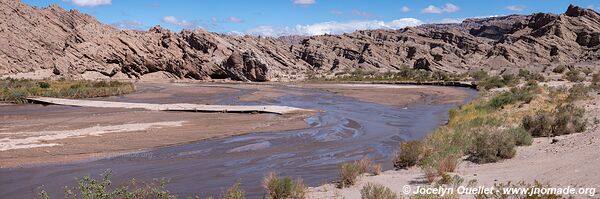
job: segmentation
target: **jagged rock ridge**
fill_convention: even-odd
[[[490,69],[496,67],[514,68],[558,64],[599,63],[598,49],[600,44],[600,15],[592,10],[570,5],[565,13],[560,15],[541,13],[466,20],[459,24],[433,24],[394,30],[380,30],[358,31],[350,34],[303,37],[270,38],[246,36],[233,36],[207,32],[202,30],[185,30],[177,34],[157,26],[147,31],[120,30],[98,22],[92,17],[74,10],[66,11],[57,6],[37,9],[15,0],[0,0],[0,75],[35,71],[43,69],[52,70],[56,76],[79,77],[91,72],[108,77],[139,78],[146,74],[162,72],[174,78],[215,79],[229,78],[247,81],[270,81],[302,79],[310,71],[320,73],[342,71],[356,68],[386,71],[409,67],[426,70],[438,70],[452,72],[462,72],[476,68]]]

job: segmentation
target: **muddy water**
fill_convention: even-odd
[[[113,182],[119,184],[130,178],[145,180],[164,177],[170,179],[168,189],[181,196],[201,194],[217,196],[235,181],[240,181],[249,198],[262,198],[263,192],[260,186],[263,176],[268,172],[273,171],[285,176],[302,177],[308,185],[314,186],[337,179],[337,166],[343,162],[361,159],[366,157],[382,164],[384,168],[389,169],[393,152],[400,140],[419,139],[447,120],[447,111],[456,105],[450,104],[433,104],[428,101],[407,107],[394,107],[360,101],[328,92],[281,85],[281,89],[298,91],[305,95],[290,95],[266,102],[253,102],[274,104],[321,110],[316,116],[305,119],[311,127],[307,129],[272,133],[256,133],[226,138],[203,141],[177,146],[165,147],[144,152],[99,160],[61,165],[50,165],[30,168],[10,169],[0,170],[0,195],[4,198],[32,198],[38,186],[42,185],[56,198],[62,198],[62,187],[76,185],[73,179],[86,175],[96,176],[103,171],[109,168],[113,170]],[[237,101],[235,96],[251,93],[253,89],[242,89],[236,92],[221,96],[216,96],[219,103],[236,104],[244,104]],[[146,86],[140,89],[143,93],[165,88],[154,86]],[[185,96],[163,100],[173,102],[186,101]],[[110,100],[127,101],[138,101],[122,97]],[[468,90],[472,97],[476,92]]]

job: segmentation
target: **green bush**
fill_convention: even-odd
[[[224,199],[245,199],[245,191],[240,188],[240,182],[237,182],[234,184],[226,190],[222,197]]]
[[[552,72],[562,74],[566,69],[567,68],[563,65],[560,65],[556,67],[552,70]]]
[[[507,134],[497,129],[493,128],[481,128],[480,132],[475,135],[475,139],[473,148],[471,151],[471,157],[472,161],[479,163],[487,163],[496,162],[502,159],[508,159],[514,157],[516,152],[515,147],[516,146],[514,138],[509,134]]]
[[[416,141],[401,142],[400,145],[399,150],[394,159],[393,166],[398,169],[402,169],[410,167],[417,165],[424,151],[424,146],[423,142],[419,140],[414,140]]]
[[[528,146],[532,144],[533,143],[533,139],[531,134],[526,130],[525,129],[520,127],[515,127],[517,128],[513,128],[507,129],[505,133],[510,135],[514,138],[516,146]]]
[[[525,69],[520,69],[518,75],[518,76],[526,81],[534,80],[535,81],[545,81],[545,79],[543,75],[539,73],[533,73]]]
[[[563,105],[559,105],[555,113],[553,127],[553,135],[562,135],[576,133],[585,131],[587,122],[584,118],[585,109],[576,107],[573,103]]]
[[[0,82],[0,88],[2,88],[0,95],[0,101],[15,103],[25,103],[27,102],[26,98],[32,96],[67,98],[86,98],[101,97],[125,94],[135,91],[132,83],[115,81],[109,82],[99,82],[80,80],[66,80],[46,81],[30,80],[2,79]]]
[[[491,76],[493,77],[488,77],[478,82],[477,83],[477,87],[481,89],[487,90],[495,88],[500,88],[506,86],[506,82],[501,78],[497,76]]]
[[[515,75],[511,74],[503,74],[502,76],[502,80],[505,85],[511,87],[517,85],[519,82],[519,80]]]
[[[280,178],[275,174],[271,173],[264,178],[263,183],[263,187],[267,193],[267,197],[265,198],[272,199],[288,199],[286,198],[302,199],[306,198],[305,191],[306,187],[302,179],[292,180],[290,177]]]
[[[581,83],[579,83],[574,85],[567,91],[569,91],[568,100],[572,101],[589,98],[588,93],[591,89],[583,84]]]
[[[43,82],[38,82],[39,87],[45,89],[50,88],[50,84],[47,82],[45,82],[41,81]]]
[[[550,112],[546,111],[539,111],[532,115],[528,115],[523,118],[522,123],[523,128],[527,130],[533,136],[537,137],[541,137],[552,136],[552,131],[554,119]]]
[[[530,87],[525,87],[523,88],[512,88],[510,91],[501,93],[502,94],[497,95],[487,102],[485,107],[490,107],[488,108],[496,109],[501,108],[506,105],[513,104],[519,102],[529,103],[534,98],[534,94],[535,94],[532,88]]]
[[[571,103],[560,105],[551,111],[539,111],[532,115],[525,116],[522,122],[523,128],[530,132],[532,136],[538,137],[555,136],[583,132],[586,128],[587,122],[584,118],[585,110],[577,107]]]
[[[339,167],[338,172],[340,176],[340,182],[339,186],[342,188],[344,187],[348,187],[354,185],[358,179],[359,176],[366,172],[369,168],[364,166],[366,164],[362,164],[360,160],[359,161],[355,161],[348,163],[344,163]]]
[[[592,75],[592,81],[590,87],[592,89],[595,91],[599,91],[600,93],[600,72],[598,72]]]
[[[165,189],[166,180],[161,180],[154,183],[140,183],[133,179],[130,182],[119,187],[113,187],[110,178],[112,171],[108,170],[101,175],[101,179],[97,180],[86,176],[79,180],[77,188],[65,187],[64,198],[100,199],[127,198],[145,198],[168,199],[173,199],[177,197]],[[38,194],[42,198],[48,199],[49,197],[46,191],[42,188]]]
[[[529,70],[523,69],[519,69],[518,76],[518,77],[526,79],[532,74]]]
[[[397,199],[398,197],[395,193],[388,188],[382,185],[370,183],[367,183],[361,190],[361,198],[364,199]]]
[[[564,74],[564,78],[571,82],[581,82],[585,80],[585,77],[581,76],[581,75],[580,71],[573,69],[575,70],[570,70]]]
[[[472,72],[468,75],[471,77],[476,81],[480,81],[490,76],[488,74],[486,71],[482,70],[479,70],[477,71]]]

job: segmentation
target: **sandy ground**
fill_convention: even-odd
[[[0,109],[0,168],[15,167],[49,163],[59,163],[76,160],[84,160],[98,158],[157,147],[186,143],[206,139],[223,137],[255,132],[269,132],[304,128],[308,127],[304,119],[313,113],[298,113],[281,115],[269,114],[234,114],[212,113],[172,112],[101,108],[83,108],[59,106],[25,105],[2,105]],[[210,104],[217,103],[219,97],[212,97],[217,94],[230,95],[238,91],[235,85],[219,85],[204,87],[191,84],[152,84],[144,87],[147,91],[127,95],[127,101],[167,103],[172,101]],[[263,95],[259,99],[267,99],[281,96],[272,94],[267,96]],[[120,97],[102,99],[118,101]],[[250,92],[249,96],[256,95]]]
[[[306,84],[305,87],[320,89],[326,90],[341,95],[355,98],[363,101],[388,105],[393,106],[406,106],[410,104],[417,103],[461,103],[469,94],[463,90],[457,88],[433,86],[409,85],[393,85],[371,84]]]
[[[594,123],[594,118],[600,119],[600,95],[596,94],[591,99],[578,102],[581,107],[585,107],[588,120],[588,127],[585,132],[557,137],[558,142],[551,144],[552,140],[548,138],[536,138],[532,146],[518,147],[516,157],[496,163],[480,165],[465,161],[460,164],[456,174],[464,178],[466,182],[477,180],[477,186],[492,186],[499,183],[516,182],[524,181],[532,184],[535,180],[549,184],[553,187],[564,187],[571,186],[589,188],[596,188],[596,198],[600,191],[600,125]],[[332,184],[327,184],[309,189],[309,198],[360,198],[360,189],[368,182],[384,185],[397,193],[402,193],[404,185],[410,185],[414,190],[417,186],[426,185],[424,176],[419,168],[411,168],[407,170],[394,170],[386,171],[377,176],[363,176],[356,185],[349,188],[339,189]],[[575,198],[587,198],[587,196],[579,195]]]

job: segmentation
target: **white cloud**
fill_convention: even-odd
[[[457,6],[453,4],[449,3],[448,3],[444,5],[446,6],[442,9],[444,12],[451,13],[456,12],[460,10],[460,7]]]
[[[141,21],[135,20],[124,20],[114,23],[110,24],[114,27],[123,30],[140,30],[140,31],[145,29],[144,25]]]
[[[311,5],[316,3],[316,0],[292,0],[293,4],[297,5],[306,6]]]
[[[330,34],[338,34],[347,33],[359,30],[380,29],[397,29],[409,26],[416,26],[422,24],[422,21],[414,18],[404,18],[387,22],[376,20],[362,21],[340,22],[332,21],[306,25],[297,25],[294,27],[283,27],[261,26],[250,29],[245,33],[252,35],[272,36],[297,35],[302,35],[306,36]]]
[[[330,10],[330,13],[334,15],[343,15],[343,12],[338,10],[337,10],[333,9],[335,10]]]
[[[451,13],[456,12],[460,10],[460,7],[450,3],[446,3],[444,7],[441,8],[433,5],[430,5],[420,11],[423,13],[439,14],[442,13]]]
[[[242,23],[243,21],[242,19],[235,17],[229,17],[227,20],[228,22],[233,23]]]
[[[525,6],[519,5],[509,5],[511,6],[507,6],[506,9],[512,11],[521,11],[525,10]]]
[[[78,6],[89,7],[93,7],[103,5],[110,5],[112,0],[62,0],[66,2],[71,2],[76,5]]]
[[[429,5],[429,6],[425,8],[420,12],[425,13],[433,13],[435,14],[442,13],[442,10],[439,8],[435,6],[431,5]]]
[[[411,10],[408,6],[404,6],[401,8],[401,12],[410,12]]]
[[[359,16],[365,18],[370,18],[371,16],[371,14],[367,12],[359,10],[352,10],[352,15],[357,16]]]
[[[177,18],[173,16],[166,16],[162,18],[162,22],[169,24],[178,26],[184,28],[189,29],[193,29],[202,28],[201,26],[197,25],[197,23],[190,21],[186,20],[182,20]]]

